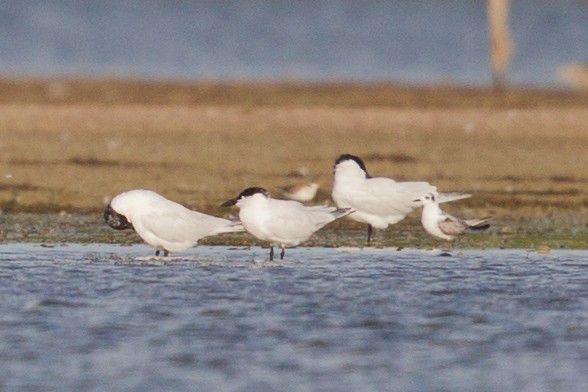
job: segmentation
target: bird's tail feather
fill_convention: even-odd
[[[467,220],[466,222],[468,225],[468,229],[476,231],[487,230],[490,226],[490,224],[486,223],[489,220],[493,218],[490,216],[488,217],[483,217],[485,218]]]
[[[463,199],[471,197],[472,195],[467,193],[459,192],[440,192],[437,197],[437,201],[438,203],[442,203],[454,201]]]
[[[241,232],[245,230],[241,222],[239,221],[228,221],[230,222],[226,225],[221,227],[216,231],[216,234],[228,233],[235,232]]]
[[[342,217],[343,217],[352,213],[356,211],[351,208],[338,208],[332,212],[330,213],[337,218]]]

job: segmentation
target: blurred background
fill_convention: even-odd
[[[45,0],[1,0],[0,5],[0,76],[83,76],[205,80],[276,81],[390,81],[423,84],[433,83],[467,85],[487,85],[493,81],[489,68],[487,9],[484,0],[408,1],[335,1],[319,0],[297,1],[214,1],[112,0],[91,1]],[[511,1],[508,18],[513,45],[506,78],[510,84],[543,87],[564,87],[570,82],[562,65],[588,63],[588,1],[579,0],[537,1]]]

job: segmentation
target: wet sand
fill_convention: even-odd
[[[585,241],[588,205],[588,93],[525,89],[492,90],[443,86],[414,87],[390,84],[348,84],[308,85],[300,84],[153,82],[136,80],[0,79],[0,208],[5,214],[25,212],[40,213],[67,212],[98,214],[113,195],[132,188],[150,188],[195,209],[216,214],[237,213],[218,208],[220,203],[248,186],[263,186],[278,196],[277,187],[304,180],[298,173],[305,172],[322,186],[316,202],[329,202],[333,162],[340,153],[354,153],[363,158],[372,175],[393,177],[400,180],[427,180],[443,190],[471,192],[475,196],[447,207],[448,211],[461,216],[495,215],[500,230],[517,222],[549,220],[552,229],[568,230]]]

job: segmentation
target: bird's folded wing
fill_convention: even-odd
[[[281,238],[284,240],[310,236],[313,232],[326,224],[335,220],[335,216],[331,213],[337,208],[321,206],[306,207],[299,203],[288,202],[278,207],[274,208],[264,221],[262,230],[268,237]]]
[[[188,214],[175,212],[151,212],[143,217],[143,225],[155,235],[160,238],[173,242],[180,241],[188,241],[192,240],[196,241],[201,238],[221,232],[223,227],[231,227],[231,221],[192,211]]]
[[[439,227],[442,232],[448,235],[458,235],[464,232],[467,226],[458,219],[452,219],[451,217],[447,217],[446,219],[439,222]]]
[[[436,187],[426,182],[399,182],[386,178],[380,178],[376,177],[366,181],[366,186],[362,189],[353,194],[355,203],[359,204],[362,210],[378,215],[407,214],[413,209],[420,205],[413,201],[428,193],[432,193],[436,191]]]

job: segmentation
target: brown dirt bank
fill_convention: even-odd
[[[373,175],[430,181],[443,190],[470,191],[474,197],[446,208],[460,215],[492,214],[509,220],[566,216],[579,227],[585,227],[588,219],[588,93],[517,89],[498,92],[492,90],[384,85],[333,84],[329,85],[155,82],[108,80],[50,80],[0,79],[0,209],[6,212],[100,211],[111,196],[136,187],[150,188],[187,205],[211,213],[227,213],[216,206],[245,187],[255,185],[274,191],[279,186],[300,180],[290,175],[303,167],[322,185],[318,202],[328,200],[331,184],[331,166],[339,153],[350,152],[362,156]]]
[[[554,90],[534,88],[516,88],[496,90],[479,87],[457,87],[450,85],[415,86],[392,83],[298,83],[290,82],[272,83],[222,82],[158,81],[134,79],[88,79],[54,78],[47,79],[31,78],[0,77],[0,103],[73,105],[86,104],[117,105],[189,105],[284,106],[300,105],[307,106],[380,107],[419,108],[512,108],[547,107],[588,107],[588,91]]]

